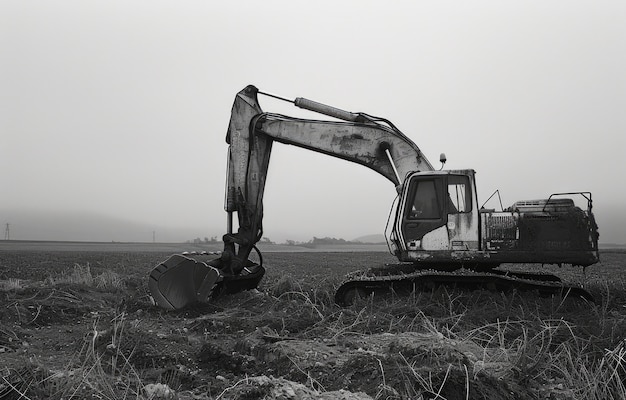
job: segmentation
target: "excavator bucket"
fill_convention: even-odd
[[[249,260],[239,275],[231,275],[225,274],[218,268],[221,264],[220,258],[213,257],[209,254],[193,254],[176,254],[171,256],[166,260],[155,267],[150,274],[148,286],[151,294],[157,305],[166,310],[178,310],[196,303],[203,303],[222,294],[231,294],[256,288],[264,275],[265,269],[260,265]]]
[[[156,303],[162,308],[169,310],[175,310],[200,301],[206,301],[215,285],[222,278],[219,270],[208,264],[185,255],[175,254],[153,269],[149,278],[149,290]]]

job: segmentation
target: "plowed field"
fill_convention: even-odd
[[[333,294],[347,272],[396,261],[385,252],[264,252],[267,274],[258,289],[218,299],[213,303],[175,312],[165,312],[154,306],[147,291],[147,276],[153,267],[172,253],[169,248],[125,245],[68,245],[12,246],[4,241],[0,255],[0,399],[78,398],[261,399],[550,399],[624,398],[626,377],[626,252],[606,251],[601,254],[602,262],[583,271],[569,267],[549,269],[566,281],[585,285],[597,299],[596,304],[557,298],[538,298],[531,293],[466,292],[444,289],[402,297],[363,300],[345,309],[333,304]],[[521,267],[536,270],[542,266],[530,265]]]

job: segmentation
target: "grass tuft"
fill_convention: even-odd
[[[23,290],[25,286],[23,281],[19,279],[15,278],[10,278],[6,280],[0,280],[0,291],[16,291]]]
[[[117,273],[108,269],[97,275],[92,274],[90,263],[86,263],[85,265],[75,264],[74,267],[70,273],[65,272],[47,277],[44,282],[44,285],[48,286],[69,285],[74,285],[90,287],[95,287],[101,289],[123,290],[125,287],[125,283],[121,276]]]

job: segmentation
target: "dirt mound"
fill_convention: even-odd
[[[485,349],[469,341],[452,341],[438,334],[408,332],[395,334],[383,334],[365,335],[349,334],[333,339],[315,339],[307,340],[275,337],[263,329],[259,329],[238,342],[234,348],[236,353],[251,356],[265,367],[268,372],[295,381],[310,383],[329,390],[347,389],[353,391],[362,390],[377,397],[398,398],[400,390],[406,391],[405,385],[409,380],[413,385],[412,391],[417,395],[427,398],[445,393],[447,399],[464,398],[477,399],[485,398],[520,399],[528,398],[522,388],[515,388],[516,395],[512,396],[513,390],[501,378],[512,370],[512,365],[504,363],[485,362]]]

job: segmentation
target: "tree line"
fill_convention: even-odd
[[[319,238],[314,236],[313,238],[308,241],[298,241],[290,239],[286,239],[285,242],[277,243],[267,237],[263,237],[259,242],[259,244],[265,244],[270,245],[279,244],[291,246],[299,246],[310,247],[326,245],[340,245],[363,244],[373,244],[359,241],[349,241],[341,238],[327,237]],[[203,244],[218,244],[222,243],[222,240],[216,236],[206,237],[204,239],[198,238],[200,237],[191,240],[187,240],[186,243]]]

